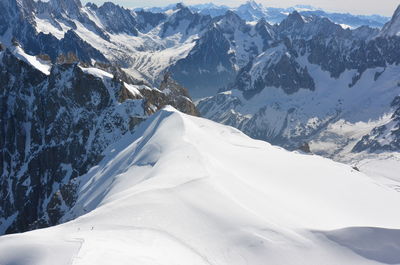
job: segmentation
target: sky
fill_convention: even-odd
[[[300,4],[310,5],[324,9],[328,11],[341,12],[347,12],[355,14],[378,14],[386,16],[392,16],[392,15],[399,4],[399,0],[321,0],[256,0],[257,3],[261,3],[265,6],[278,7],[288,7]],[[202,3],[207,3],[212,1],[215,4],[220,5],[237,6],[245,2],[245,0],[177,0],[145,0],[147,1],[139,0],[108,0],[128,8],[141,7],[164,6],[173,3],[182,2],[188,5]],[[105,1],[100,0],[88,0],[97,4],[100,4]]]

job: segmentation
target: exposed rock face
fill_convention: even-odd
[[[255,25],[250,26],[236,14],[228,10],[225,15],[216,18],[210,21],[201,37],[197,40],[195,46],[190,52],[188,56],[180,60],[169,68],[172,75],[178,82],[189,88],[191,95],[196,98],[204,97],[214,94],[219,90],[226,90],[234,81],[239,69],[245,66],[255,57],[261,52],[266,50],[269,46],[275,35],[271,25],[269,25],[264,19]]]
[[[384,38],[376,38],[380,31],[365,26],[355,30],[344,29],[328,19],[315,16],[303,17],[296,11],[291,14],[277,26],[271,26],[264,20],[260,20],[256,25],[249,25],[232,11],[228,11],[225,15],[214,18],[210,25],[186,58],[180,60],[169,69],[177,81],[190,88],[191,95],[197,97],[204,97],[221,90],[238,89],[245,91],[250,96],[255,94],[265,87],[270,86],[282,88],[288,94],[294,93],[303,88],[311,90],[315,89],[314,77],[310,75],[304,63],[303,56],[309,64],[319,65],[324,71],[329,71],[332,77],[337,78],[347,70],[357,70],[353,81],[347,85],[354,86],[366,69],[386,66],[398,62],[398,37]]]
[[[147,32],[151,29],[152,29],[166,20],[167,16],[165,14],[161,13],[157,13],[147,12],[142,10],[136,12],[136,18],[138,25],[138,29],[142,31],[143,32]]]
[[[275,29],[275,36],[273,44],[263,53],[259,54],[250,64],[240,70],[235,83],[232,87],[246,91],[259,91],[263,88],[269,86],[283,88],[286,93],[296,93],[300,88],[315,89],[314,78],[318,78],[310,75],[306,66],[301,66],[304,62],[303,56],[308,63],[320,66],[324,71],[328,71],[333,78],[339,78],[345,71],[356,70],[357,72],[349,86],[354,86],[367,69],[382,67],[394,64],[399,64],[400,52],[399,54],[400,37],[376,38],[367,37],[367,32],[376,36],[376,31],[366,27],[355,31],[345,30],[325,18],[312,17],[306,22],[298,13],[294,12],[278,26]]]
[[[1,92],[0,141],[1,150],[0,155],[0,228],[6,233],[20,232],[40,227],[57,224],[61,215],[75,203],[75,189],[77,178],[85,173],[101,159],[100,154],[107,146],[135,128],[138,123],[149,115],[168,104],[190,114],[198,114],[184,89],[167,78],[161,88],[164,92],[141,85],[133,85],[127,84],[107,73],[94,68],[83,68],[76,63],[57,65],[53,67],[48,77],[28,64],[18,59],[7,50],[0,53],[0,83],[3,84]]]
[[[313,79],[308,72],[307,67],[302,67],[290,56],[284,55],[274,64],[266,64],[262,70],[265,75],[257,78],[252,85],[246,82],[251,80],[251,78],[244,68],[242,72],[238,75],[237,80],[236,87],[245,92],[246,96],[250,97],[256,93],[269,86],[282,88],[287,94],[292,94],[296,92],[301,88],[305,89],[314,90],[315,86]]]
[[[300,152],[301,151],[307,153],[311,153],[311,151],[310,147],[308,143],[305,143],[303,144],[299,147]]]
[[[132,35],[137,36],[138,34],[137,28],[138,24],[131,11],[129,10],[114,4],[111,2],[105,2],[102,6],[98,7],[94,4],[87,5],[89,8],[99,15],[102,19],[102,24],[105,25],[106,32],[117,33],[123,33]]]
[[[296,33],[302,29],[305,24],[305,22],[300,14],[296,11],[292,12],[294,13],[289,14],[287,18],[285,19],[278,25],[277,30],[281,34],[287,35],[288,34],[292,34]]]
[[[160,36],[164,38],[172,35],[177,32],[181,32],[183,36],[188,36],[191,32],[196,31],[194,32],[199,32],[211,21],[211,17],[207,16],[203,16],[193,12],[187,7],[180,3],[178,3],[175,8],[174,14],[169,17],[162,25]]]
[[[0,8],[8,11],[0,13],[0,21],[2,21],[0,28],[0,36],[6,34],[15,38],[19,42],[26,52],[37,55],[40,54],[48,54],[54,62],[59,55],[71,52],[75,53],[81,61],[89,62],[93,59],[103,62],[109,61],[101,53],[79,37],[76,33],[71,30],[65,33],[64,38],[58,39],[52,35],[37,32],[36,27],[35,15],[44,15],[56,18],[74,17],[83,23],[89,23],[97,32],[102,37],[107,38],[104,32],[95,25],[80,9],[82,7],[80,2],[71,0],[64,1],[36,2],[32,0],[25,0],[20,2],[13,0],[9,0],[0,2]],[[66,24],[76,28],[75,23],[71,20],[65,20]],[[61,29],[61,27],[55,19],[52,23]]]
[[[181,86],[176,82],[172,79],[169,73],[165,74],[165,75],[163,80],[159,87],[162,92],[167,95],[167,104],[172,105],[184,112],[190,114],[194,116],[199,116],[199,113],[191,100],[187,89]]]
[[[215,93],[217,89],[226,87],[226,84],[234,81],[235,69],[233,62],[234,58],[233,54],[228,54],[230,47],[228,40],[223,36],[223,32],[217,27],[214,27],[206,33],[201,40],[198,41],[193,49],[186,58],[179,61],[169,69],[173,75],[174,78],[184,85],[190,86],[190,92],[193,97],[201,97],[206,95]]]

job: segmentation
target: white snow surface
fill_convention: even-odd
[[[374,180],[348,166],[317,156],[290,152],[261,141],[251,139],[236,129],[199,118],[188,116],[168,107],[150,118],[139,127],[133,135],[129,134],[106,150],[102,162],[81,178],[77,204],[64,218],[73,220],[62,225],[26,233],[0,237],[0,264],[10,265],[117,264],[238,264],[325,264],[400,264],[400,213],[397,208],[400,203],[400,193],[381,185]]]
[[[30,55],[26,53],[25,52],[20,46],[13,46],[10,50],[17,58],[24,61],[43,73],[47,75],[49,75],[50,74],[51,64],[50,62],[48,63],[41,60],[35,56]]]
[[[100,78],[104,80],[105,79],[112,79],[113,77],[113,75],[103,70],[96,68],[90,67],[86,68],[84,67],[80,67],[81,70],[86,73]]]

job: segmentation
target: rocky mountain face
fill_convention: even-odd
[[[398,138],[396,129],[396,110],[391,109],[390,104],[400,91],[398,77],[400,58],[399,48],[400,40],[398,36],[386,36],[380,31],[366,27],[355,30],[345,29],[324,18],[314,17],[304,17],[295,11],[280,24],[272,28],[274,33],[267,49],[250,59],[247,65],[241,68],[232,83],[225,92],[199,101],[198,108],[202,115],[216,121],[231,125],[240,129],[253,137],[266,140],[289,149],[297,149],[306,142],[310,142],[311,151],[321,154],[331,156],[344,150],[363,151],[375,151],[380,150],[399,151],[397,144]],[[352,134],[356,134],[358,123],[365,123],[365,134],[350,140],[348,132],[342,134],[335,129],[342,120],[348,122]],[[398,19],[397,10],[388,25],[395,25]],[[386,139],[387,143],[378,145],[378,139]],[[335,147],[329,146],[326,141],[335,142]],[[381,118],[388,115],[394,115],[391,119]],[[336,151],[328,154],[328,149]]]
[[[99,33],[103,38],[107,38],[106,34],[92,22],[85,14],[81,13],[81,2],[69,0],[67,2],[54,0],[47,2],[38,2],[31,0],[18,1],[12,0],[7,0],[0,3],[2,10],[8,10],[0,14],[0,20],[2,24],[0,31],[1,41],[6,44],[11,44],[11,39],[16,39],[28,53],[36,55],[41,54],[46,54],[55,62],[58,56],[72,52],[76,54],[80,60],[88,62],[93,59],[103,62],[108,62],[102,53],[83,40],[72,30],[67,30],[63,37],[59,39],[54,35],[43,32],[38,32],[37,25],[40,17],[47,17],[50,23],[57,29],[62,29],[64,25],[68,25],[73,29],[77,27],[75,22],[67,17],[74,17],[78,21],[84,23],[89,23],[91,27]],[[63,24],[60,24],[57,19],[61,20]]]
[[[268,63],[269,75],[265,78],[256,77],[258,88],[267,85],[284,87],[291,94],[302,87],[313,90],[314,85],[307,69],[293,59],[310,51],[309,61],[321,65],[336,77],[346,69],[358,67],[361,74],[364,68],[383,63],[378,52],[382,45],[386,49],[396,48],[395,44],[389,43],[372,44],[371,62],[353,61],[365,57],[363,45],[377,35],[379,31],[366,26],[352,31],[346,30],[328,19],[310,14],[306,17],[295,11],[288,16],[278,25],[272,26],[264,18],[255,23],[249,23],[241,17],[239,11],[262,10],[262,6],[251,1],[235,11],[228,10],[222,16],[213,17],[194,11],[182,4],[175,5],[163,13],[154,13],[146,11],[131,11],[109,2],[99,7],[90,3],[84,6],[77,0],[38,2],[27,0],[18,3],[14,0],[8,0],[7,9],[16,11],[2,14],[2,20],[9,22],[18,18],[23,22],[15,26],[9,23],[4,27],[2,39],[4,43],[11,43],[11,39],[16,39],[27,52],[32,55],[47,54],[53,62],[60,56],[73,52],[79,60],[90,63],[94,61],[119,64],[138,79],[143,79],[155,85],[162,81],[163,74],[168,71],[180,83],[189,88],[192,96],[199,98],[208,96],[235,86],[244,87],[248,79],[246,71],[259,61],[266,61],[260,56],[268,57],[270,45],[286,54],[283,58],[273,55],[277,62]],[[281,70],[287,68],[291,74],[283,76]],[[344,54],[340,59],[338,53]]]
[[[203,16],[197,13],[192,12],[189,8],[180,3],[174,8],[174,12],[168,19],[165,23],[163,23],[160,36],[163,38],[179,33],[185,36],[189,36],[201,32],[210,21],[211,17],[207,16]]]
[[[380,31],[366,26],[355,30],[344,29],[328,19],[314,16],[304,18],[296,11],[291,14],[277,26],[271,26],[264,19],[255,24],[248,24],[233,12],[228,11],[225,15],[214,19],[209,30],[201,36],[188,56],[176,62],[170,69],[178,81],[190,88],[194,97],[205,97],[219,90],[225,90],[231,88],[248,91],[252,94],[267,86],[281,87],[289,93],[297,92],[301,88],[313,90],[315,86],[313,79],[310,75],[306,66],[301,66],[300,58],[305,57],[312,64],[319,65],[322,69],[331,73],[332,77],[337,78],[346,70],[356,69],[358,73],[350,85],[354,85],[366,69],[397,63],[398,56],[396,50],[399,43],[397,37],[385,38],[376,38]]]
[[[102,159],[101,154],[104,149],[127,133],[134,130],[137,125],[148,116],[166,105],[172,105],[184,112],[197,115],[197,111],[186,90],[168,77],[165,78],[159,89],[154,89],[142,84],[127,83],[118,78],[118,74],[112,74],[97,68],[89,67],[76,63],[54,64],[49,75],[44,74],[27,62],[20,60],[9,50],[4,48],[0,53],[1,112],[0,123],[1,132],[0,143],[1,148],[0,157],[0,199],[0,233],[13,233],[56,224],[64,212],[75,204],[75,189],[78,177],[84,174]]]
[[[89,4],[88,6],[90,10],[96,14],[101,20],[101,24],[105,26],[104,28],[106,32],[115,33],[122,33],[129,34],[135,36],[138,34],[138,29],[137,31],[138,24],[136,20],[133,16],[130,10],[124,8],[114,4],[110,2],[105,2],[102,6],[98,7],[94,4]]]
[[[359,34],[359,30],[353,31],[346,30],[324,18],[312,17],[305,21],[296,11],[280,24],[276,29],[277,33],[282,39],[276,39],[273,47],[266,52],[261,54],[253,61],[239,72],[234,88],[246,91],[253,90],[258,91],[266,86],[281,87],[288,93],[297,92],[299,88],[314,89],[315,87],[313,78],[308,72],[307,66],[300,66],[302,60],[310,64],[320,66],[322,70],[328,71],[333,78],[338,78],[346,71],[357,70],[348,86],[353,86],[367,69],[383,67],[399,63],[398,46],[400,42],[398,37],[382,38],[370,38],[377,34],[374,29],[368,29],[370,34],[366,39],[364,34]]]
[[[16,39],[27,52],[33,55],[46,54],[55,62],[59,56],[74,52],[80,61],[115,63],[126,69],[138,79],[143,79],[155,85],[162,81],[163,74],[168,71],[180,83],[189,88],[192,96],[199,98],[214,94],[219,90],[226,90],[236,83],[238,72],[242,73],[244,68],[250,68],[255,59],[271,45],[275,45],[287,38],[292,41],[296,39],[297,43],[285,42],[290,54],[295,49],[294,53],[302,53],[306,48],[304,42],[313,36],[313,41],[310,46],[327,46],[316,49],[312,48],[311,61],[320,64],[325,64],[324,68],[336,68],[331,71],[342,71],[343,60],[339,60],[331,67],[330,56],[336,57],[337,48],[331,53],[330,45],[347,46],[350,41],[372,39],[379,31],[366,26],[353,31],[347,30],[325,18],[310,13],[306,16],[295,11],[288,16],[278,25],[271,26],[264,17],[256,23],[247,23],[244,12],[258,20],[265,8],[254,2],[248,2],[236,10],[226,10],[221,15],[214,17],[199,11],[214,7],[206,5],[195,9],[179,4],[151,12],[142,10],[132,11],[109,2],[101,6],[89,3],[85,7],[77,0],[38,2],[31,0],[22,1],[8,0],[4,8],[13,12],[4,13],[0,19],[7,22],[0,32],[0,39],[7,44],[11,44],[11,39]],[[275,73],[271,73],[266,84],[289,86],[288,91],[297,91],[302,85],[311,90],[314,86],[305,68],[298,65],[290,58],[281,58]],[[281,67],[290,67],[291,76],[298,75],[294,85],[288,80],[276,81]],[[10,21],[21,20],[17,27]],[[330,39],[332,35],[336,38]]]
[[[206,30],[197,41],[193,49],[189,52],[188,56],[179,60],[169,68],[175,79],[190,89],[191,95],[197,98],[208,96],[214,94],[219,90],[223,90],[234,81],[235,77],[240,69],[245,66],[258,54],[266,50],[273,39],[275,34],[271,26],[265,20],[261,20],[257,23],[253,25],[248,24],[233,12],[229,11],[224,16],[218,17],[212,20]]]

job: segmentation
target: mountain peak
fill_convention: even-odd
[[[400,17],[400,3],[394,13],[393,17]]]
[[[106,2],[104,2],[102,6],[106,8],[111,8],[120,7],[120,6],[112,2],[108,1]]]
[[[82,4],[80,0],[50,0],[50,3],[54,10],[58,11],[60,13],[66,13],[70,15],[74,14],[78,14],[80,9],[82,8]]]
[[[386,24],[385,25],[382,30],[380,36],[399,36],[400,34],[400,4],[395,11],[390,21]]]
[[[193,15],[193,13],[190,8],[189,8],[184,4],[181,2],[179,3],[177,3],[173,9],[174,10],[175,10],[177,15],[178,13],[180,17],[184,16]]]
[[[183,9],[188,8],[183,4],[185,3],[180,2],[176,4],[174,8],[174,10]]]
[[[262,9],[262,4],[260,4],[256,2],[253,0],[248,0],[244,5],[252,8],[253,9]]]
[[[238,7],[235,12],[242,18],[248,21],[257,21],[262,17],[266,15],[264,7],[260,4],[259,4],[252,0],[250,0],[243,4]]]
[[[304,22],[303,18],[302,17],[299,12],[295,10],[296,11],[294,11],[290,14],[288,15],[287,19],[293,21],[300,22]]]
[[[229,10],[225,13],[224,17],[229,21],[235,22],[242,21],[242,20],[239,15],[234,12],[230,10]]]
[[[288,17],[282,21],[279,25],[280,32],[281,31],[285,31],[289,30],[289,31],[303,26],[305,22],[304,21],[301,15],[297,11],[293,11],[292,13],[288,15]]]
[[[94,10],[98,9],[98,7],[95,3],[89,2],[87,2],[85,6],[91,9],[95,9]]]

